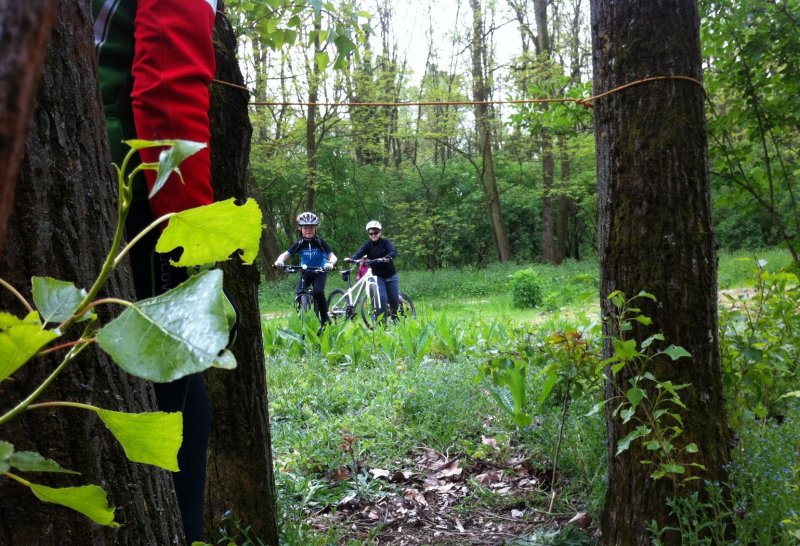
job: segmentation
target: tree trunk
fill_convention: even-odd
[[[206,528],[216,529],[225,511],[231,510],[233,518],[250,527],[250,537],[259,537],[266,545],[277,545],[278,539],[275,515],[275,498],[264,357],[258,299],[259,274],[255,265],[248,266],[234,260],[223,265],[226,289],[231,295],[238,308],[240,322],[237,339],[232,349],[239,366],[233,371],[211,369],[206,375],[212,407],[212,432],[209,455]],[[212,182],[218,201],[234,197],[241,202],[250,196],[247,170],[252,130],[248,116],[248,93],[233,87],[217,84],[212,88],[211,123]],[[215,42],[218,80],[244,86],[236,57],[236,41],[226,17],[216,17]]]
[[[491,132],[488,106],[485,102],[487,98],[487,92],[483,68],[483,24],[481,12],[480,0],[470,0],[473,13],[472,55],[473,95],[476,123],[479,139],[479,149],[482,159],[482,171],[481,175],[492,227],[494,240],[499,261],[504,262],[511,260],[512,256],[510,244],[507,238],[503,220],[496,180],[491,144]]]
[[[619,440],[631,430],[611,414],[613,404],[607,406],[609,484],[602,521],[603,544],[625,546],[650,543],[646,527],[652,519],[663,527],[670,517],[665,498],[704,489],[706,481],[724,481],[723,465],[729,460],[729,438],[722,393],[717,317],[716,268],[707,167],[707,151],[702,88],[692,82],[675,80],[657,82],[618,92],[596,103],[595,114],[600,211],[599,236],[602,297],[614,290],[623,290],[629,298],[644,289],[657,297],[658,303],[641,304],[642,312],[654,320],[647,332],[638,327],[631,333],[640,341],[647,335],[662,331],[667,343],[679,345],[691,353],[691,359],[657,361],[651,371],[659,380],[692,385],[679,393],[687,411],[682,412],[684,433],[677,439],[678,448],[695,441],[700,451],[689,461],[703,464],[706,470],[687,466],[687,474],[701,477],[676,491],[669,479],[651,480],[652,467],[638,461],[649,458],[641,442],[634,442],[628,450],[615,457]],[[699,19],[696,0],[613,2],[591,0],[595,94],[645,77],[672,74],[702,79],[699,34]],[[622,385],[631,374],[626,367],[615,378]],[[667,544],[681,543],[674,533],[664,536]],[[603,298],[603,314],[608,317],[613,310]],[[612,356],[610,344],[605,344],[604,357]],[[607,399],[612,386],[607,383]]]
[[[40,81],[48,42],[58,10],[58,0],[36,0],[28,2],[4,2],[0,7],[0,36],[4,36],[4,53],[0,63],[0,178],[0,254],[3,250],[8,218],[11,213],[14,200],[14,193],[31,115]]]
[[[319,66],[316,61],[316,56],[322,52],[319,37],[319,32],[321,28],[321,20],[319,15],[314,17],[314,29],[317,33],[314,43],[314,55],[310,64],[306,63],[309,69],[309,103],[307,107],[306,132],[307,174],[307,182],[303,205],[304,210],[309,211],[314,209],[318,178],[317,168],[318,164],[317,151],[318,145],[316,133],[317,113],[317,103],[319,99],[319,88],[321,76]]]
[[[0,275],[30,299],[30,276],[48,275],[88,288],[98,273],[110,244],[116,217],[116,180],[112,173],[95,68],[91,33],[92,19],[88,2],[62,2],[45,62],[44,76],[20,171],[13,210],[9,219],[6,249],[0,258]],[[38,501],[28,489],[8,479],[0,479],[0,544],[87,545],[183,544],[183,532],[169,472],[128,461],[121,447],[94,415],[77,409],[27,411],[2,427],[1,439],[12,442],[17,450],[35,450],[82,474],[78,476],[25,473],[33,482],[62,487],[97,483],[106,489],[110,505],[117,506],[115,516],[121,528],[100,527],[71,509]],[[154,411],[156,406],[151,385],[126,374],[96,348],[89,348],[46,389],[40,401],[61,400],[86,403],[113,410],[130,411]],[[57,364],[55,358],[43,358],[23,368],[0,385],[2,412],[31,392]],[[133,287],[127,262],[101,294],[133,300]],[[24,313],[18,301],[0,289],[0,308],[18,315]],[[74,340],[73,330],[63,339]]]

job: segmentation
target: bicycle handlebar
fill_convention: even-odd
[[[348,263],[356,263],[370,265],[376,263],[382,263],[391,261],[391,258],[386,257],[374,259],[369,259],[363,258],[356,260],[347,257],[343,260]]]
[[[302,272],[306,271],[314,273],[320,273],[330,271],[323,268],[308,268],[308,266],[302,265],[299,266],[295,265],[288,265],[278,266],[273,264],[273,268],[282,270],[287,273]]]

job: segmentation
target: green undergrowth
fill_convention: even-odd
[[[602,380],[592,373],[600,347],[596,297],[587,293],[598,279],[587,264],[567,264],[559,279],[558,270],[535,266],[551,309],[515,310],[509,294],[494,286],[483,293],[470,289],[469,296],[457,297],[447,283],[457,282],[458,274],[402,275],[403,291],[414,295],[419,317],[370,332],[358,321],[330,326],[319,336],[315,319],[304,321],[289,313],[263,321],[282,544],[368,544],[347,538],[347,529],[334,526],[322,534],[308,526],[308,514],[335,510],[340,500],[352,494],[369,503],[398,493],[398,486],[370,477],[367,469],[412,470],[420,448],[430,448],[459,459],[465,468],[483,463],[501,466],[515,456],[526,459],[545,482],[539,497],[518,501],[537,510],[567,513],[588,511],[597,522],[605,496],[607,448],[603,415],[590,411],[602,395]],[[711,542],[691,542],[709,529],[727,536],[724,525],[736,525],[741,543],[790,544],[800,533],[800,463],[797,457],[799,379],[794,348],[800,346],[800,324],[792,311],[800,306],[796,278],[780,271],[786,253],[761,253],[761,267],[743,254],[720,257],[720,275],[731,287],[751,287],[756,295],[735,293],[721,309],[722,352],[725,392],[736,444],[729,472],[730,501],[717,499],[716,521],[703,520],[703,503],[689,498],[670,501],[687,545]],[[478,488],[457,507],[463,517],[513,503],[488,488]],[[587,348],[586,368],[577,367],[559,350],[571,331]],[[517,268],[506,265],[481,272],[499,286]],[[333,472],[344,466],[356,471],[350,480],[332,481]],[[490,450],[482,439],[494,438],[499,448]],[[564,435],[557,457],[554,449],[561,430]],[[563,400],[570,401],[562,423]],[[474,279],[461,280],[464,291]],[[524,360],[518,351],[524,348],[530,355]],[[548,485],[555,479],[555,499]],[[465,278],[479,273],[460,272]],[[662,530],[653,529],[655,541]]]

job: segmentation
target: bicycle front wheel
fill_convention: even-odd
[[[345,291],[341,289],[335,289],[330,294],[327,300],[328,306],[328,313],[330,320],[334,323],[351,317],[352,311],[348,314],[348,307],[353,307],[348,304],[348,299],[344,297]]]
[[[416,318],[416,311],[414,303],[408,295],[403,293],[400,293],[399,303],[397,313],[398,318],[401,319],[409,318],[414,319]]]
[[[373,303],[378,301],[378,294],[369,294],[362,298],[360,305],[360,311],[362,319],[368,329],[374,329],[378,321],[379,310],[374,307]]]

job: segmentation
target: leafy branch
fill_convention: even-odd
[[[38,357],[66,351],[57,367],[31,392],[0,417],[0,427],[25,411],[54,407],[94,411],[123,448],[129,460],[178,471],[177,454],[182,442],[182,413],[147,412],[131,414],[68,401],[37,402],[50,384],[94,342],[129,374],[152,381],[169,382],[213,366],[228,369],[236,367],[235,356],[226,348],[236,315],[222,290],[222,271],[208,268],[163,294],[133,303],[116,298],[96,298],[112,273],[133,245],[146,233],[168,222],[159,239],[155,250],[166,253],[181,247],[182,253],[173,266],[209,267],[236,254],[246,263],[252,263],[257,254],[261,228],[261,211],[252,199],[237,207],[233,199],[162,216],[123,247],[125,222],[132,203],[134,176],[145,169],[158,172],[150,197],[159,191],[174,172],[180,177],[179,165],[183,160],[204,148],[206,144],[177,140],[148,141],[134,140],[126,142],[131,148],[120,166],[115,165],[119,192],[118,214],[113,241],[98,275],[89,290],[80,289],[72,283],[47,277],[32,277],[33,305],[5,280],[0,279],[0,286],[9,291],[27,310],[23,318],[0,310],[0,382],[9,379],[15,372]],[[54,488],[35,484],[17,473],[46,472],[78,474],[35,452],[16,451],[12,443],[0,440],[0,475],[24,485],[42,501],[63,505],[79,512],[99,524],[116,527],[113,507],[109,507],[104,489],[96,485]],[[127,171],[136,152],[149,147],[163,147],[158,163],[143,163]],[[115,318],[102,326],[93,310],[98,304],[121,304],[125,309]],[[86,322],[79,338],[49,346],[78,322]]]

